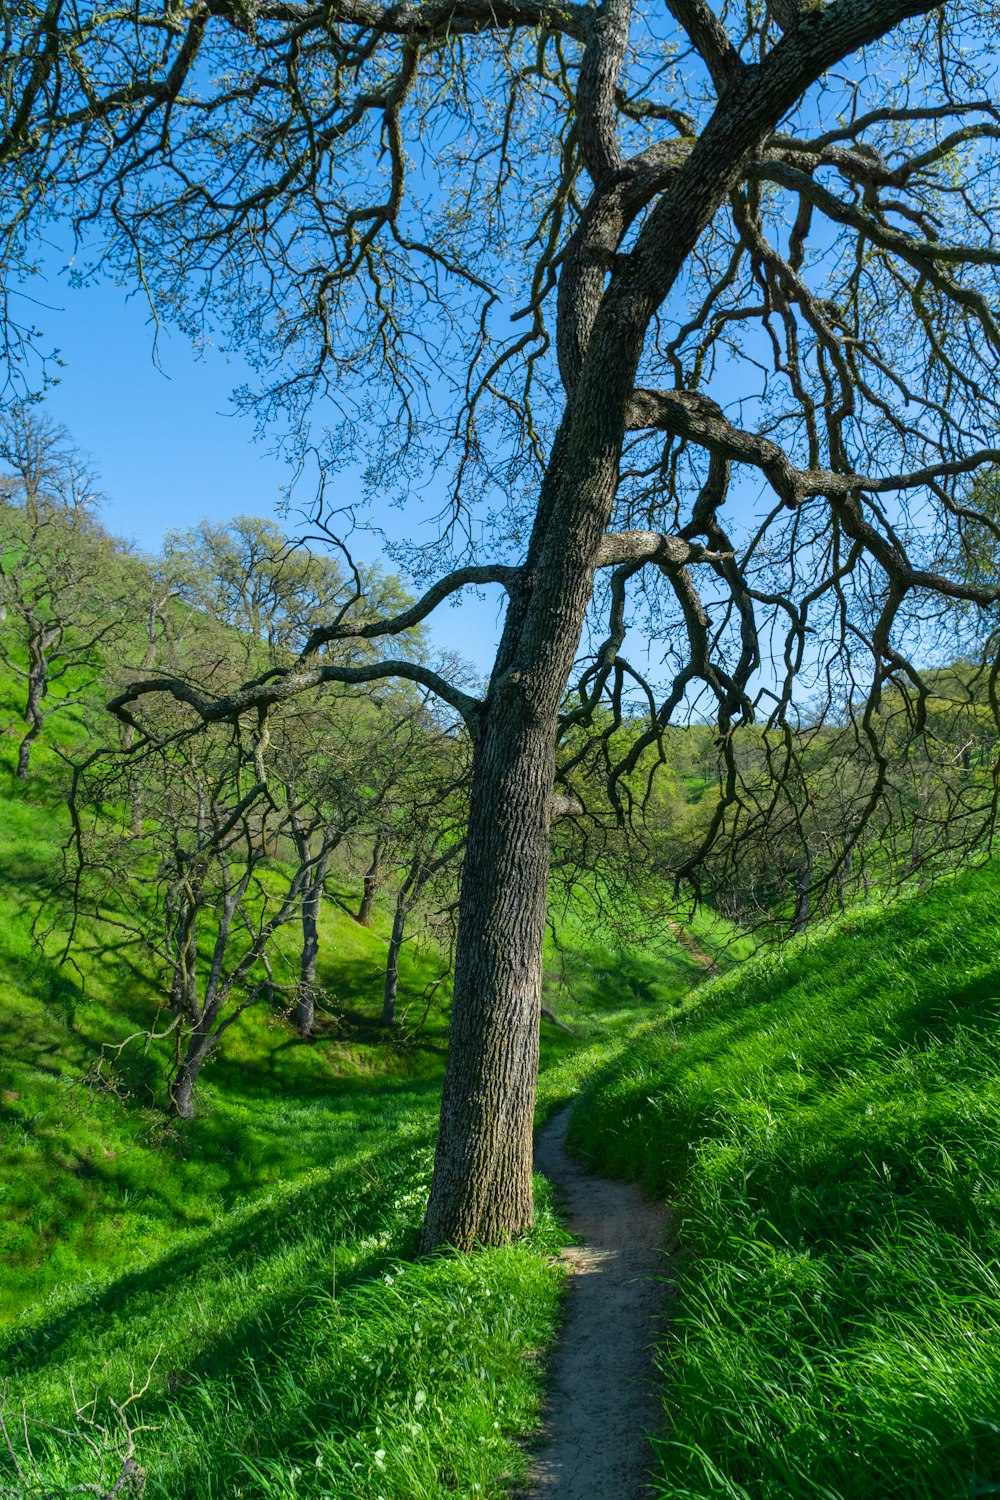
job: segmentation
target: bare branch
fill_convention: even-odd
[[[478,701],[451,684],[439,674],[420,664],[401,660],[387,660],[356,667],[328,664],[288,671],[275,670],[266,680],[248,683],[232,693],[213,698],[179,678],[165,677],[136,682],[108,703],[108,709],[122,722],[145,733],[144,726],[135,716],[132,707],[150,695],[165,694],[192,709],[204,723],[234,722],[250,712],[257,713],[321,686],[337,683],[360,685],[390,678],[399,678],[423,685],[455,709],[470,726],[475,726],[480,706]]]
[[[502,565],[479,565],[459,569],[447,575],[430,589],[410,608],[393,617],[356,626],[345,624],[318,627],[312,631],[303,648],[299,658],[303,661],[332,640],[371,639],[399,634],[417,626],[444,600],[465,587],[500,584],[510,592],[520,573],[519,568]]]
[[[705,0],[668,0],[669,9],[684,30],[709,71],[717,92],[721,96],[742,72],[744,66],[723,25]]]

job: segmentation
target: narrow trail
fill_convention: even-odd
[[[675,921],[668,920],[666,924],[674,934],[678,941],[701,968],[710,974],[717,974],[721,972],[718,963],[714,957],[705,951],[690,932],[681,924]]]
[[[652,1455],[644,1434],[662,1426],[663,1410],[656,1394],[651,1344],[664,1320],[666,1300],[664,1247],[671,1221],[666,1207],[648,1202],[636,1186],[591,1176],[567,1152],[564,1145],[571,1110],[567,1109],[553,1119],[540,1135],[535,1166],[552,1181],[567,1210],[568,1227],[583,1242],[562,1252],[570,1269],[565,1319],[551,1368],[549,1404],[541,1444],[533,1464],[526,1500],[639,1500],[648,1493],[645,1481]]]

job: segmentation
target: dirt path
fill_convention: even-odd
[[[718,964],[712,956],[704,950],[690,932],[676,921],[668,920],[667,925],[681,944],[698,965],[708,973],[713,975],[721,972]]]
[[[549,1407],[541,1444],[532,1468],[528,1500],[636,1500],[648,1493],[644,1481],[651,1457],[644,1433],[662,1426],[663,1411],[655,1392],[651,1345],[663,1317],[667,1293],[662,1281],[666,1268],[664,1248],[671,1222],[664,1206],[649,1203],[636,1186],[589,1176],[564,1147],[570,1109],[555,1117],[540,1135],[535,1166],[553,1181],[566,1208],[569,1227],[583,1242],[562,1252],[570,1270],[565,1320],[551,1369]]]

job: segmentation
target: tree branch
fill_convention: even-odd
[[[628,430],[656,429],[694,442],[718,456],[760,469],[781,499],[792,509],[810,497],[842,498],[860,491],[879,493],[914,489],[978,470],[988,464],[1000,464],[1000,448],[982,448],[964,457],[889,476],[836,473],[828,469],[799,469],[792,463],[782,447],[768,438],[743,430],[730,423],[717,403],[701,393],[681,391],[636,390],[627,409]]]
[[[238,5],[229,0],[209,0],[204,9],[208,14],[226,19],[244,31],[261,22],[286,22],[303,29],[324,29],[341,24],[360,27],[384,34],[417,38],[432,38],[524,27],[562,33],[584,40],[594,16],[591,8],[573,3],[553,3],[549,0],[457,0],[422,0],[418,3],[380,5],[368,0],[332,0],[316,5],[295,4],[287,0],[252,0]]]
[[[744,65],[731,41],[725,28],[705,0],[668,0],[668,6],[675,19],[685,32],[706,66],[720,97],[735,79],[744,71]]]
[[[387,660],[356,667],[327,664],[306,669],[272,672],[265,679],[247,683],[233,693],[218,697],[208,697],[180,678],[168,676],[136,682],[109,702],[107,707],[119,720],[146,735],[147,728],[132,713],[132,706],[146,697],[162,693],[191,708],[205,724],[237,720],[247,713],[264,711],[301,693],[332,683],[359,685],[389,678],[398,678],[413,681],[427,688],[457,711],[473,732],[478,722],[480,701],[458,689],[439,674],[420,664],[401,660]]]
[[[654,562],[665,568],[681,566],[687,563],[718,560],[721,554],[708,552],[702,547],[692,544],[682,537],[645,530],[631,530],[604,534],[595,563],[596,568],[614,567],[624,563],[639,564]]]
[[[500,583],[510,592],[521,572],[517,566],[493,565],[471,566],[456,570],[440,580],[407,610],[395,616],[354,627],[345,627],[339,624],[318,627],[311,632],[300,654],[300,662],[304,661],[324,645],[333,640],[370,639],[399,634],[415,627],[442,602],[451,595],[465,587]]]

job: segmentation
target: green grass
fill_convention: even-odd
[[[179,1229],[206,1226],[232,1205],[276,1183],[288,1183],[330,1157],[330,1111],[341,1110],[361,1080],[404,1080],[412,1087],[439,1073],[444,1044],[444,1016],[439,1012],[411,1047],[386,1044],[373,1019],[385,956],[384,921],[368,932],[331,904],[324,920],[323,999],[332,1012],[317,1044],[302,1043],[277,1014],[261,1007],[247,1013],[205,1068],[197,1118],[182,1130],[166,1121],[162,1111],[173,1053],[169,1041],[144,1050],[139,1039],[117,1058],[113,1048],[123,1038],[157,1024],[157,1001],[134,948],[117,946],[107,932],[82,923],[69,965],[57,967],[58,931],[41,952],[32,939],[32,920],[60,877],[56,832],[65,815],[56,805],[37,804],[22,795],[5,800],[0,835],[0,1011],[7,1045],[0,1066],[0,1180],[4,1210],[0,1231],[0,1252],[10,1272],[0,1290],[0,1327],[5,1317],[84,1277],[127,1271]],[[434,957],[407,949],[402,974],[403,990],[421,988],[434,968]]]
[[[605,1170],[634,1177],[675,1201],[681,1214],[678,1312],[662,1349],[671,1435],[660,1447],[658,1495],[671,1500],[796,1500],[948,1500],[1000,1492],[1000,874],[995,868],[961,877],[887,911],[849,918],[706,986],[623,1052],[596,1082],[575,1117],[571,1141]]]
[[[62,764],[54,745],[80,749],[89,734],[87,710],[67,709],[34,750],[28,788],[13,784],[17,696],[0,680],[0,1179],[0,1383],[13,1455],[0,1440],[0,1498],[22,1500],[116,1479],[125,1401],[149,1495],[157,1500],[432,1500],[500,1496],[525,1473],[523,1438],[537,1424],[545,1349],[558,1322],[560,1230],[540,1179],[536,1230],[513,1248],[419,1262],[413,1257],[429,1176],[445,1041],[445,1009],[403,1046],[377,1029],[388,914],[366,932],[332,903],[324,916],[322,975],[330,1016],[318,1040],[304,1044],[274,1012],[249,1011],[206,1068],[197,1119],[175,1126],[162,1115],[169,1046],[130,1047],[116,1060],[106,1050],[155,1016],[155,996],[135,954],[84,923],[67,967],[31,940],[39,905],[58,891]],[[1000,873],[986,870],[940,886],[934,896],[844,921],[711,982],[668,930],[654,931],[640,955],[601,940],[601,899],[561,912],[546,954],[546,1001],[571,1031],[543,1023],[540,1117],[585,1090],[571,1138],[603,1170],[636,1178],[677,1203],[682,1217],[678,1312],[662,1352],[671,1427],[658,1451],[661,1500],[965,1500],[1000,1492]],[[724,966],[746,956],[745,942],[699,916],[688,929]],[[438,968],[434,955],[406,949],[402,991],[418,996]]]
[[[273,1012],[249,1011],[206,1070],[198,1117],[178,1126],[161,1113],[169,1048],[129,1049],[102,1075],[114,1090],[81,1082],[105,1045],[150,1023],[154,1002],[131,953],[110,949],[94,929],[81,928],[72,968],[59,970],[31,944],[30,919],[58,876],[59,805],[38,781],[26,796],[14,788],[0,826],[0,874],[6,894],[0,931],[0,1020],[8,1040],[0,1085],[0,1179],[2,1183],[0,1350],[9,1426],[22,1403],[34,1421],[60,1428],[28,1427],[35,1461],[12,1435],[23,1476],[0,1447],[0,1495],[28,1496],[36,1462],[42,1494],[98,1480],[99,1457],[86,1441],[96,1433],[73,1408],[96,1397],[93,1419],[114,1425],[113,1406],[151,1376],[136,1412],[138,1454],[151,1496],[431,1496],[496,1493],[525,1466],[516,1438],[532,1426],[541,1395],[537,1353],[553,1335],[561,1283],[550,1252],[560,1237],[540,1183],[539,1225],[527,1244],[482,1256],[416,1263],[412,1260],[429,1177],[444,1046],[444,1014],[408,1042],[388,1041],[376,1026],[385,943],[385,914],[366,932],[331,903],[325,915],[323,985],[336,1017],[317,1042],[303,1043]],[[438,958],[406,950],[403,991],[420,991]]]
[[[543,1388],[544,1351],[557,1326],[561,1276],[552,1252],[563,1240],[539,1178],[537,1228],[514,1248],[420,1262],[413,1257],[429,1179],[445,1041],[446,1011],[438,1008],[420,1034],[389,1041],[377,1026],[389,913],[365,931],[332,902],[324,914],[321,975],[330,1016],[318,1039],[305,1044],[273,1011],[249,1010],[206,1067],[196,1119],[174,1124],[162,1114],[171,1045],[134,1043],[117,1058],[108,1049],[155,1018],[156,1001],[136,954],[86,922],[79,930],[70,966],[61,968],[31,940],[34,914],[58,886],[65,817],[57,789],[58,758],[42,746],[29,787],[0,786],[0,1019],[7,1041],[0,1070],[0,1369],[15,1460],[0,1442],[0,1497],[66,1493],[76,1484],[98,1482],[102,1450],[122,1432],[113,1405],[149,1383],[129,1409],[148,1496],[166,1500],[300,1496],[395,1500],[500,1495],[526,1471],[522,1437],[535,1426]],[[541,1109],[552,1109],[698,977],[697,966],[666,934],[662,954],[626,957],[594,943],[590,919],[567,917],[549,957],[547,999],[573,1032],[545,1025]],[[440,959],[407,946],[402,995],[420,995]],[[15,1419],[23,1406],[30,1416],[31,1459]],[[118,1472],[113,1454],[104,1458],[106,1488]]]
[[[122,1400],[134,1376],[154,1372],[139,1415],[151,1427],[140,1447],[150,1495],[167,1497],[231,1495],[437,1496],[454,1492],[500,1494],[502,1476],[517,1471],[521,1456],[511,1439],[531,1424],[538,1401],[536,1369],[525,1357],[548,1340],[556,1313],[558,1282],[546,1253],[559,1233],[544,1204],[531,1245],[475,1257],[411,1263],[429,1173],[434,1085],[387,1083],[373,1089],[355,1088],[323,1109],[328,1164],[217,1215],[210,1226],[173,1235],[171,1245],[130,1273],[71,1287],[13,1325],[0,1343],[0,1361],[10,1377],[9,1405],[23,1399],[34,1416],[71,1426],[69,1392]],[[93,1480],[91,1455],[60,1437],[46,1444],[44,1432],[33,1443],[49,1486]]]

